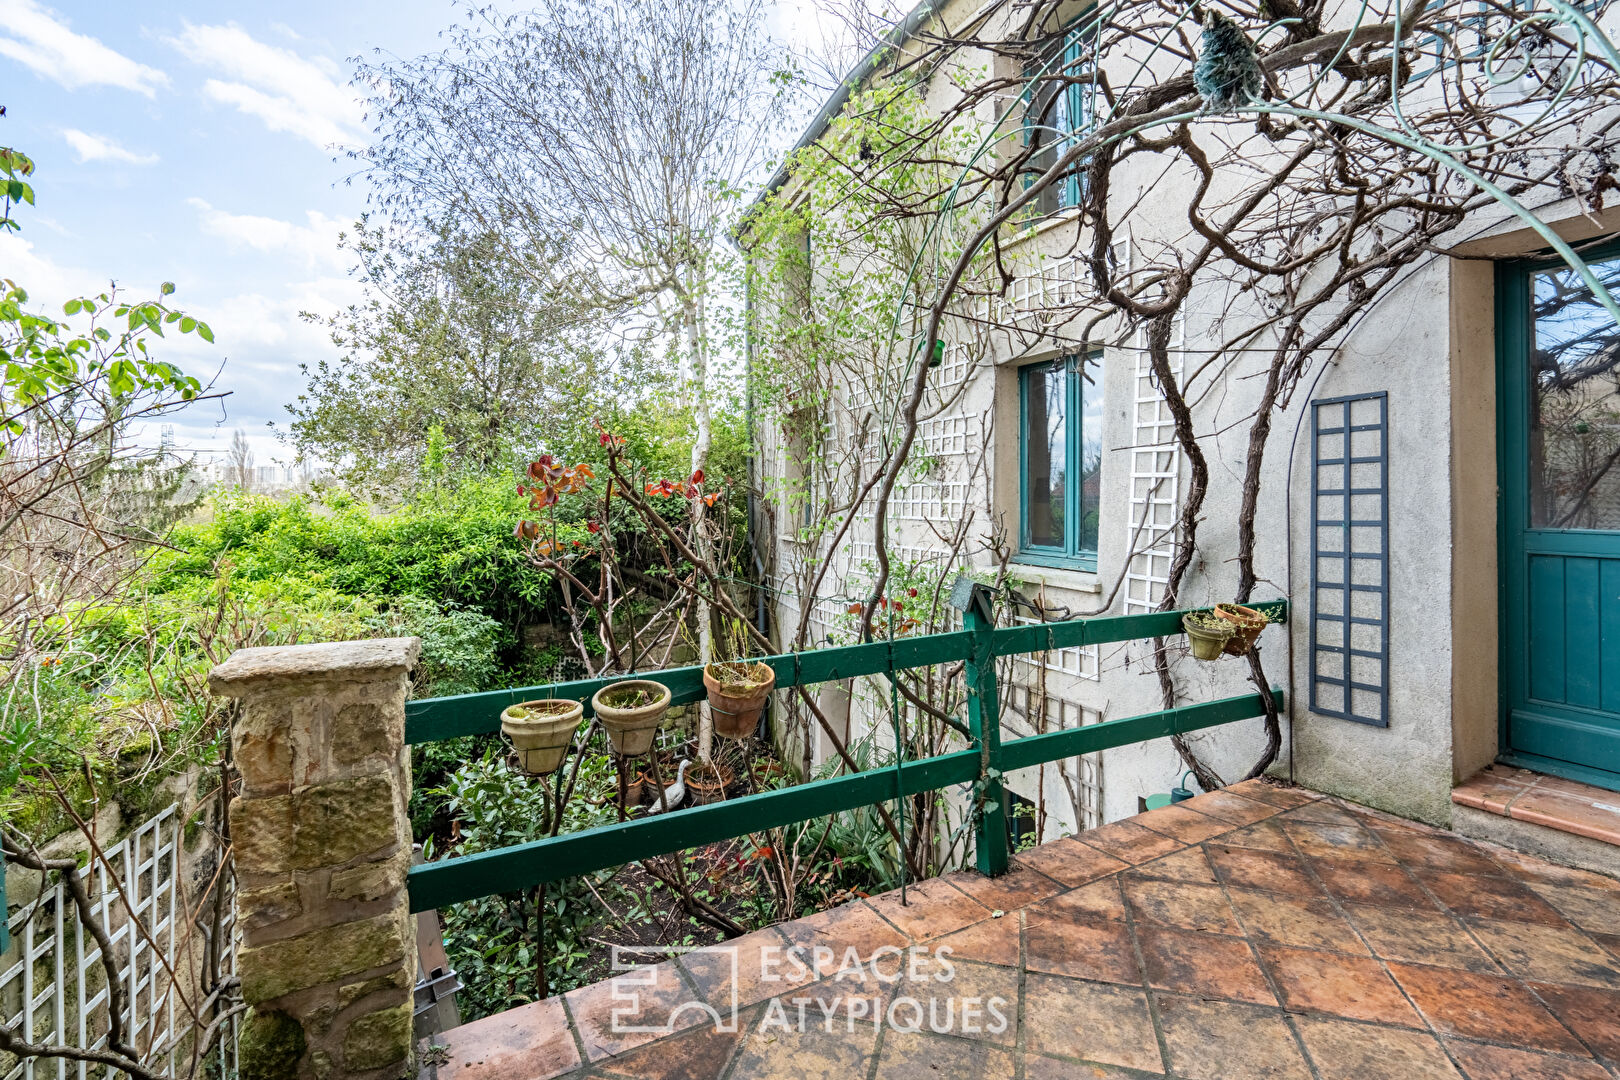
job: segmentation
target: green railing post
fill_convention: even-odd
[[[979,753],[979,775],[974,790],[975,845],[977,870],[990,877],[1005,873],[1008,867],[1008,835],[1005,792],[1001,780],[1001,743],[995,661],[996,652],[992,596],[988,587],[961,576],[954,585],[951,603],[963,612],[964,627],[971,635],[973,645],[964,670],[969,726]]]

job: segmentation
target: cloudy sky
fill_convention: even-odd
[[[379,50],[403,56],[430,51],[455,10],[439,0],[287,0],[223,5],[203,0],[0,0],[0,145],[15,146],[35,158],[38,207],[22,209],[22,234],[0,238],[0,277],[15,279],[42,308],[115,283],[135,296],[153,296],[162,280],[178,285],[171,302],[211,324],[217,343],[175,342],[163,356],[198,374],[223,366],[219,384],[232,395],[175,417],[178,446],[220,452],[237,426],[247,431],[260,462],[291,456],[269,429],[302,388],[297,363],[333,353],[324,333],[298,319],[300,311],[332,312],[357,295],[335,239],[365,208],[365,189],[345,182],[353,167],[335,147],[363,143],[368,136],[350,83],[350,58]],[[816,19],[808,0],[790,0],[772,16],[780,37],[795,45],[816,37]]]

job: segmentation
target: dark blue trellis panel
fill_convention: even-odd
[[[1382,392],[1312,401],[1312,494],[1310,640],[1310,707],[1313,712],[1380,727],[1389,725],[1388,394]]]

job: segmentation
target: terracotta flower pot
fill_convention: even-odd
[[[1234,632],[1229,623],[1209,616],[1200,616],[1194,613],[1183,616],[1183,628],[1188,640],[1193,658],[1204,661],[1218,660]]]
[[[767,700],[775,685],[775,671],[767,664],[711,663],[704,668],[703,676],[715,734],[728,739],[739,740],[747,738],[757,730],[759,719]],[[746,681],[731,677],[746,672]]]
[[[1236,656],[1244,655],[1252,648],[1268,621],[1267,617],[1258,610],[1234,603],[1216,604],[1213,610],[1215,615],[1233,624],[1234,632],[1225,645],[1226,654]]]
[[[560,766],[582,720],[583,706],[579,701],[545,699],[525,702],[506,708],[501,715],[501,730],[515,750],[519,766],[526,773],[537,776],[550,775]]]
[[[651,680],[631,679],[613,683],[600,689],[592,698],[593,710],[607,733],[614,752],[624,757],[638,757],[651,750],[658,728],[669,708],[671,693],[667,686]],[[609,704],[637,691],[645,700],[636,704]]]
[[[686,789],[693,803],[701,805],[719,801],[724,798],[726,790],[734,781],[734,773],[727,767],[717,763],[707,768],[697,763],[688,769],[685,781]]]

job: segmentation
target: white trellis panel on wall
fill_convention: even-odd
[[[1175,441],[1174,418],[1154,375],[1146,347],[1145,332],[1137,331],[1133,379],[1133,429],[1130,453],[1129,505],[1127,541],[1130,555],[1126,570],[1124,612],[1136,613],[1154,610],[1164,597],[1175,548],[1175,528],[1178,509],[1181,453]],[[1184,323],[1178,318],[1170,356],[1171,373],[1181,376]]]
[[[170,973],[193,970],[205,947],[201,928],[188,939],[186,901],[182,881],[181,823],[176,806],[170,806],[104,853],[84,874],[94,914],[120,958],[119,977],[128,1002],[124,1019],[128,1041],[149,1056],[147,1063],[172,1072],[180,1058],[175,1045],[191,1023],[174,991]],[[108,995],[99,945],[80,924],[72,901],[58,881],[9,918],[13,949],[0,961],[0,1015],[27,1040],[94,1049],[105,1048]],[[82,1062],[26,1060],[13,1065],[0,1080],[99,1080],[123,1075],[109,1068]],[[216,1050],[220,1074],[235,1075],[235,1031],[232,1023]],[[228,902],[222,936],[222,972],[235,972],[230,916],[233,906]],[[228,871],[216,887],[229,889]]]
[[[1038,718],[1040,730],[1049,731],[1073,728],[1100,722],[1102,714],[1065,697],[1048,694],[1037,695],[1036,688],[1028,685],[1015,685],[1009,688],[1015,728],[1027,728],[1026,734],[1036,733]],[[1063,785],[1074,797],[1077,820],[1074,824],[1077,830],[1097,828],[1103,824],[1103,756],[1101,751],[1060,760],[1047,767],[1059,769]],[[1036,717],[1037,702],[1044,708],[1044,717]]]
[[[1094,645],[1047,650],[1036,653],[1022,653],[1013,655],[1014,668],[1031,674],[1037,666],[1053,672],[1093,681],[1099,680],[1100,646]],[[1038,625],[1041,621],[1031,616],[1013,616],[1013,625]]]

